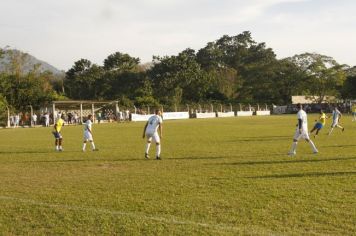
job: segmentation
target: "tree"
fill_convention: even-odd
[[[196,60],[195,51],[189,48],[178,54],[178,56],[154,57],[155,63],[151,70],[149,71],[149,75],[152,81],[155,96],[164,104],[177,105],[176,102],[184,101],[185,102],[197,102],[205,99],[208,90],[211,85],[209,79],[208,73],[201,69],[200,65]]]
[[[341,90],[342,96],[345,99],[356,99],[356,66],[352,68],[351,68],[346,71],[347,75],[347,77]]]
[[[340,65],[331,57],[326,56],[318,54],[305,53],[300,55],[296,55],[288,60],[295,64],[303,71],[307,74],[307,82],[306,95],[308,95],[317,102],[320,103],[324,101],[327,96],[340,96],[340,91],[342,87],[346,77],[345,70],[345,65]]]
[[[119,52],[117,52],[108,56],[104,61],[104,69],[107,71],[130,71],[136,69],[141,59],[132,57],[130,55]]]

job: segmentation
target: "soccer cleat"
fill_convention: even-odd
[[[344,132],[345,128],[342,128],[342,132]]]
[[[145,159],[149,159],[150,158],[148,154],[146,152],[145,154]]]
[[[318,154],[320,152],[318,151],[313,151],[313,154]]]
[[[156,160],[161,160],[161,157],[160,156],[156,156]]]
[[[291,156],[295,156],[296,154],[295,150],[294,152],[289,152],[288,155]]]
[[[99,151],[99,149],[95,148],[96,149],[92,149],[92,151]]]

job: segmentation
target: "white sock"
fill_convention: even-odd
[[[292,153],[296,152],[297,142],[293,142],[292,147],[290,152]]]
[[[57,150],[59,150],[59,146],[57,144],[56,149]]]
[[[86,143],[83,143],[83,147],[82,150],[85,151],[86,147]]]
[[[328,134],[329,135],[332,133],[333,129],[334,128],[331,128]]]
[[[145,154],[148,154],[150,147],[151,143],[146,143]]]
[[[313,151],[314,152],[318,152],[318,151],[315,145],[312,140],[309,140],[310,146],[312,147]]]
[[[59,150],[62,150],[62,146],[59,146]]]
[[[95,150],[95,146],[94,142],[90,142],[93,150]]]
[[[161,150],[161,146],[160,145],[156,145],[156,157],[160,157]]]

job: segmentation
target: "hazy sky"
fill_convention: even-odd
[[[356,65],[356,0],[214,0],[0,0],[0,47],[10,46],[22,50],[63,70],[69,69],[77,59],[84,58],[101,65],[103,61],[108,55],[117,51],[124,52],[141,59],[141,63],[151,61],[153,55],[174,55],[188,47],[197,50],[205,46],[207,42],[214,41],[226,34],[232,36],[247,30],[251,32],[255,42],[266,42],[268,47],[273,48],[278,58],[286,57],[305,52],[315,52],[334,57],[340,63]]]

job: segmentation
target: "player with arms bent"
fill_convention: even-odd
[[[311,135],[316,129],[316,132],[314,136],[315,139],[317,135],[318,136],[319,131],[324,127],[326,123],[326,119],[328,118],[325,113],[324,113],[322,109],[320,111],[320,115],[319,119],[313,128],[310,132]]]
[[[145,151],[145,158],[149,160],[149,155],[148,155],[150,147],[152,140],[156,143],[156,158],[157,160],[161,160],[160,154],[161,152],[160,138],[162,138],[162,125],[163,121],[162,119],[160,110],[156,109],[158,110],[155,110],[155,115],[151,116],[145,126],[143,132],[143,138],[147,137],[147,141]],[[159,129],[159,135],[157,131],[157,130]]]
[[[297,105],[299,110],[297,114],[297,116],[298,122],[296,131],[294,137],[292,147],[289,153],[288,154],[292,156],[295,155],[296,155],[296,150],[297,144],[300,138],[302,138],[306,140],[310,145],[312,147],[313,151],[314,154],[318,153],[318,151],[313,142],[309,137],[308,132],[307,116],[306,112],[302,109],[302,105],[300,104]]]

